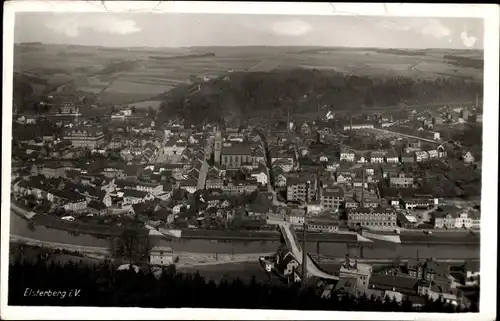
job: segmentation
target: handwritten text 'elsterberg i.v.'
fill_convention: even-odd
[[[63,299],[67,297],[76,297],[80,296],[81,289],[58,290],[45,290],[26,288],[24,294],[25,297],[53,297]]]

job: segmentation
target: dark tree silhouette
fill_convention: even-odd
[[[116,258],[120,259],[129,263],[130,264],[144,262],[148,261],[149,255],[151,248],[151,244],[146,234],[142,233],[137,230],[133,229],[128,229],[123,232],[119,237],[112,239],[111,243],[111,247],[112,255]]]
[[[347,311],[399,311],[414,312],[419,311],[406,299],[400,304],[392,300],[374,300],[363,296],[358,298],[333,292],[329,299],[322,299],[315,286],[303,288],[296,284],[286,285],[275,285],[268,283],[259,283],[253,278],[245,282],[238,279],[223,279],[218,282],[208,281],[198,273],[194,274],[178,273],[173,266],[166,268],[160,276],[154,276],[150,269],[144,268],[138,273],[132,270],[117,271],[115,266],[108,261],[99,264],[69,263],[62,265],[49,262],[46,255],[39,255],[35,260],[17,260],[10,263],[9,270],[9,305],[20,305],[79,306],[176,308],[180,307],[285,309]],[[74,288],[80,290],[78,297],[66,297],[64,301],[57,297],[34,297],[25,295],[26,288],[37,289],[68,290],[69,283]],[[426,300],[422,312],[463,312],[465,311],[439,301]],[[241,293],[247,293],[253,300],[241,300]],[[477,311],[477,304],[472,306],[471,312]]]

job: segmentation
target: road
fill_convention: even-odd
[[[197,185],[197,189],[202,191],[205,187],[206,180],[208,171],[210,166],[209,165],[207,161],[211,156],[213,149],[213,144],[214,142],[212,138],[210,137],[207,141],[204,158],[202,165],[200,169]]]
[[[411,66],[410,65],[409,70],[417,72],[419,71],[419,70],[415,68],[423,62],[418,61],[420,62],[417,62]]]
[[[214,265],[241,262],[248,262],[257,261],[259,257],[271,255],[271,253],[235,254],[219,254],[215,255],[210,253],[175,252],[174,252],[174,256],[179,257],[179,265],[187,267],[191,266]],[[30,246],[42,247],[57,250],[66,250],[97,256],[103,258],[108,257],[111,255],[109,247],[94,247],[45,241],[14,235],[10,235],[10,244],[20,244]]]
[[[13,243],[22,244],[32,246],[37,246],[49,248],[62,250],[62,249],[84,253],[91,254],[105,255],[109,255],[109,248],[103,247],[96,247],[77,245],[72,244],[42,241],[34,239],[16,235],[10,234],[10,242]]]
[[[167,140],[165,139],[164,139],[159,149],[158,154],[155,161],[157,162],[155,163],[168,163],[168,156],[165,152],[165,148]]]
[[[408,105],[379,106],[366,107],[362,110],[365,112],[385,112],[393,110],[399,110],[404,109],[408,110],[419,109],[424,109],[439,108],[445,106],[449,106],[469,104],[475,104],[475,101],[454,101],[452,102],[445,102],[427,103]],[[350,113],[352,113],[352,109],[335,109],[335,113],[340,115]]]
[[[253,70],[264,63],[266,61],[264,60],[263,60],[260,62],[248,69],[249,72]]]
[[[288,249],[290,249],[292,256],[296,259],[299,264],[304,264],[303,259],[303,251],[307,251],[305,249],[301,249],[297,242],[297,238],[293,233],[290,228],[290,224],[284,223],[286,222],[281,222],[279,225],[280,228]],[[307,254],[305,264],[308,274],[324,279],[331,279],[338,280],[339,278],[331,274],[325,273],[324,271],[320,270],[318,266],[314,263],[309,254]]]
[[[265,272],[257,261],[251,262],[242,262],[213,265],[195,266],[188,267],[188,266],[178,268],[178,272],[191,273],[199,272],[201,276],[219,283],[222,279],[234,279],[238,278],[245,282],[249,282],[253,276],[257,282],[272,282],[277,281],[276,284],[281,284],[281,282],[276,279],[270,278],[269,274]],[[344,260],[346,258],[342,257],[334,260],[325,260],[321,259],[321,268],[327,272],[335,274],[339,271],[340,265]],[[392,263],[394,259],[372,260],[366,260],[358,259],[358,262],[373,265],[383,265]],[[436,257],[437,261],[452,265],[456,264],[460,264],[464,262],[464,260],[441,260]],[[405,262],[408,260],[402,259],[401,262]]]
[[[433,140],[415,136],[410,135],[391,131],[378,128],[366,128],[368,129],[363,129],[361,130],[367,132],[371,133],[375,133],[384,134],[388,136],[394,136],[415,139],[426,142],[438,145],[442,144],[441,143],[441,142]]]

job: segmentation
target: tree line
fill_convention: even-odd
[[[11,263],[9,270],[9,305],[40,306],[87,306],[110,307],[191,308],[230,308],[253,309],[314,310],[347,311],[428,312],[467,312],[440,301],[427,300],[421,308],[414,308],[408,299],[400,303],[390,299],[377,299],[373,297],[362,296],[358,298],[350,296],[337,296],[335,292],[330,298],[322,298],[319,289],[313,286],[304,289],[297,285],[288,285],[265,283],[258,283],[254,277],[247,283],[240,279],[224,280],[217,283],[212,280],[208,281],[198,273],[194,274],[178,273],[173,265],[164,269],[160,276],[155,276],[149,269],[142,269],[137,273],[133,270],[117,271],[115,266],[108,262],[96,265],[86,265],[71,263],[64,265],[55,262],[47,263],[42,260],[31,262],[17,260]],[[38,297],[24,296],[27,288],[33,289],[62,291],[70,288],[80,290],[78,297],[67,297],[63,299],[56,297]],[[473,306],[469,311],[477,311],[477,306]]]
[[[203,83],[201,90],[187,99],[187,88],[174,95],[165,98],[161,106],[158,119],[163,122],[171,118],[172,114],[183,117],[188,123],[199,124],[205,121],[215,121],[229,117],[228,115],[249,117],[259,112],[281,110],[295,112],[316,111],[318,107],[326,105],[330,110],[340,110],[359,109],[360,107],[393,106],[403,103],[410,105],[442,101],[442,102],[473,101],[478,93],[482,93],[482,83],[457,77],[440,77],[429,79],[394,76],[377,77],[352,75],[329,71],[297,69],[268,72],[233,73],[228,80],[216,79]]]

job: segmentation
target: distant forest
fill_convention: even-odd
[[[130,71],[134,69],[140,65],[137,61],[120,61],[118,62],[114,62],[107,65],[100,71],[95,74],[98,75],[102,75],[113,74],[119,72]]]
[[[449,61],[447,62],[460,67],[468,67],[482,70],[484,65],[484,61],[480,59],[459,56],[449,55],[444,55],[443,58],[448,60]]]
[[[421,79],[397,76],[371,77],[349,75],[336,72],[300,69],[268,72],[240,73],[232,73],[229,80],[215,79],[202,85],[202,90],[185,100],[188,89],[180,90],[166,98],[160,107],[159,122],[169,119],[174,115],[184,117],[188,123],[199,124],[205,120],[212,121],[233,116],[251,117],[256,113],[272,110],[284,112],[289,109],[293,112],[315,112],[319,105],[326,105],[333,110],[358,110],[364,107],[372,107],[395,106],[399,104],[415,105],[436,102],[448,102],[473,101],[478,93],[482,93],[482,82],[454,77],[440,77],[433,79]]]

